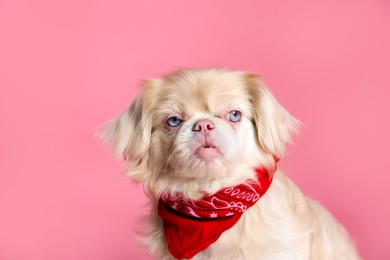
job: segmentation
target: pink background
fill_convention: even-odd
[[[390,259],[389,234],[390,206],[388,193],[390,181],[389,137],[390,125],[390,2],[385,0],[213,1],[103,1],[1,0],[0,5],[0,260],[86,260],[149,259],[131,236],[136,220],[145,210],[146,200],[141,187],[131,184],[121,173],[121,163],[113,158],[109,151],[95,140],[92,130],[125,109],[138,90],[136,86],[141,79],[155,77],[179,67],[223,66],[262,74],[270,88],[285,107],[305,124],[289,151],[288,159],[284,164],[285,171],[307,194],[323,203],[347,228],[355,240],[364,259]]]

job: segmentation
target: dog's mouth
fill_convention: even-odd
[[[199,147],[195,149],[194,154],[204,161],[208,162],[212,160],[221,156],[222,156],[222,152],[221,151],[217,146],[210,144],[204,144]]]

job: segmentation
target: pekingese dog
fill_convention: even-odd
[[[107,144],[111,145],[117,154],[124,156],[127,163],[126,173],[135,181],[143,182],[145,191],[152,203],[151,211],[142,228],[142,241],[156,259],[243,259],[282,260],[291,259],[332,260],[359,259],[353,244],[344,228],[320,205],[302,194],[298,187],[278,168],[278,161],[284,158],[286,146],[299,124],[277,101],[256,75],[224,69],[213,68],[180,70],[161,78],[144,81],[142,92],[125,112],[102,128],[102,137]]]

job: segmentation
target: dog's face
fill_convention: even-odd
[[[252,168],[261,165],[271,167],[274,156],[283,156],[286,144],[295,126],[296,122],[276,101],[267,89],[261,84],[256,76],[250,74],[219,69],[209,69],[205,70],[182,70],[159,79],[145,81],[143,91],[126,112],[106,126],[104,136],[107,142],[114,144],[117,152],[130,159],[129,173],[134,179],[147,181],[152,186],[158,182],[165,183],[163,186],[193,182],[198,183],[205,183],[223,179],[232,181],[250,177],[237,173],[244,168]]]
[[[144,97],[151,103],[150,111],[152,126],[150,154],[150,160],[160,166],[164,165],[169,168],[168,173],[179,178],[208,179],[219,178],[227,174],[226,169],[228,165],[240,164],[243,160],[246,161],[245,156],[250,147],[254,148],[256,142],[254,130],[252,123],[253,108],[250,101],[250,93],[242,80],[235,74],[212,71],[206,72],[184,72],[159,81],[150,82]]]

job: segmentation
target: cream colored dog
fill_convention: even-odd
[[[195,254],[191,259],[269,259],[276,260],[297,259],[328,260],[359,259],[354,247],[346,231],[321,205],[303,195],[296,185],[277,168],[276,172],[275,158],[284,158],[286,145],[299,123],[278,103],[270,92],[255,75],[223,69],[196,69],[192,70],[181,70],[159,79],[148,80],[143,83],[143,91],[123,114],[103,127],[103,139],[115,149],[116,153],[125,156],[127,163],[127,173],[134,181],[143,181],[146,194],[151,198],[152,210],[142,229],[142,240],[146,245],[150,253],[158,259],[174,259],[168,247],[167,239],[164,233],[164,224],[160,217],[159,207],[163,197],[178,196],[183,200],[191,203],[229,187],[234,187],[250,180],[256,180],[254,169],[260,167],[266,170],[272,183],[264,195],[241,215],[237,223],[222,233],[217,240]],[[188,238],[192,238],[192,233],[169,242],[181,245]],[[172,206],[168,211],[172,213],[176,207]],[[178,213],[178,217],[188,217]],[[198,221],[195,217],[190,221]]]

